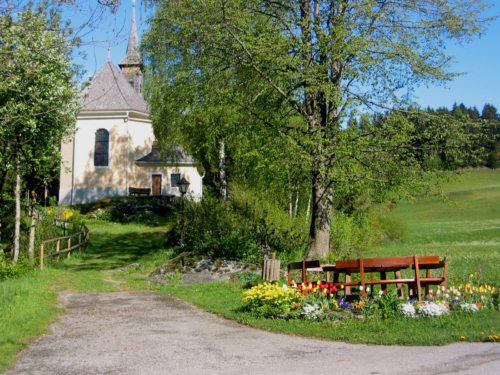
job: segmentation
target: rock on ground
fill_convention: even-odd
[[[217,260],[215,261],[208,257],[198,257],[189,253],[185,253],[173,259],[172,261],[161,266],[150,274],[149,278],[152,283],[161,284],[167,283],[175,274],[182,273],[182,284],[190,284],[202,282],[229,280],[231,276],[237,273],[248,271],[255,271],[252,266],[241,262],[226,260]]]
[[[358,345],[304,338],[272,333],[254,329],[221,319],[172,297],[153,293],[118,292],[114,293],[86,294],[66,293],[61,296],[61,304],[69,311],[50,327],[50,332],[36,340],[20,354],[16,366],[5,374],[126,374],[288,374],[334,373],[340,374],[500,374],[500,345],[493,343],[461,343],[440,347],[414,347]]]

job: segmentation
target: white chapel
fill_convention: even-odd
[[[158,196],[162,195],[175,196],[180,195],[177,182],[183,177],[189,181],[188,197],[194,200],[200,200],[202,195],[202,177],[198,171],[198,163],[180,147],[171,160],[162,158],[156,145],[148,106],[142,97],[143,81],[141,56],[137,44],[137,35],[134,0],[133,7],[132,22],[126,55],[116,68],[109,59],[98,71],[81,93],[80,108],[76,124],[76,130],[71,142],[61,144],[62,162],[60,177],[59,204],[68,205],[92,202],[104,198],[128,195],[135,192]]]

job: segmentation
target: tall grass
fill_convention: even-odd
[[[49,323],[55,319],[60,310],[57,306],[57,295],[53,286],[58,276],[59,272],[55,270],[48,270],[44,272],[35,272],[20,278],[0,282],[0,370],[8,368],[14,361],[16,352],[23,348],[32,338],[45,332]]]

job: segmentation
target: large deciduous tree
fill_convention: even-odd
[[[67,39],[67,34],[61,27],[58,13],[44,3],[34,9],[28,5],[24,10],[8,11],[0,20],[0,71],[3,78],[0,84],[0,139],[2,146],[0,157],[1,185],[11,175],[15,175],[15,228],[13,252],[13,259],[15,263],[19,256],[20,205],[22,181],[24,176],[35,176],[40,180],[48,179],[59,166],[60,162],[59,146],[62,138],[70,133],[74,126],[77,103],[77,93],[70,61],[70,49]]]
[[[485,5],[479,0],[456,1],[452,0],[275,0],[271,1],[259,0],[156,0],[157,12],[152,22],[164,26],[154,28],[149,40],[157,40],[150,52],[156,62],[164,58],[164,65],[152,64],[153,79],[168,85],[179,80],[179,72],[169,68],[189,60],[191,69],[183,70],[183,79],[213,84],[194,85],[192,89],[201,91],[197,98],[216,96],[222,100],[228,82],[234,90],[224,100],[243,109],[262,124],[293,140],[309,165],[312,190],[312,214],[307,255],[324,258],[328,254],[334,195],[369,181],[374,182],[369,189],[382,190],[412,181],[418,184],[425,170],[410,149],[415,136],[415,128],[405,116],[392,116],[380,126],[358,129],[345,126],[345,119],[356,108],[383,110],[405,108],[416,85],[451,80],[455,74],[448,71],[450,59],[444,48],[447,39],[466,41],[482,30]],[[221,72],[230,76],[223,85],[216,85]],[[183,53],[165,54],[171,48]],[[301,121],[289,122],[291,116],[298,117]],[[288,117],[275,116],[276,113],[287,113]],[[186,106],[183,113],[188,113],[191,107]],[[155,103],[161,107],[169,103]]]

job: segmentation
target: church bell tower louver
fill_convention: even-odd
[[[137,40],[136,13],[136,4],[135,0],[132,0],[132,17],[130,33],[127,48],[126,55],[119,64],[118,64],[122,72],[137,93],[142,94],[143,77],[142,70],[143,66]]]

